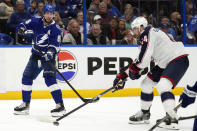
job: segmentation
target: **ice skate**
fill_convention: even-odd
[[[28,102],[23,102],[22,104],[14,108],[14,114],[17,115],[29,115],[29,109],[30,103]]]
[[[179,120],[173,119],[170,117],[166,119],[159,125],[158,126],[158,127],[167,129],[172,130],[179,130],[178,121]],[[157,119],[157,122],[161,120],[160,118],[158,121]]]
[[[143,113],[145,112],[142,111],[137,112],[135,115],[134,115],[129,118],[129,124],[149,124],[150,123],[149,118],[150,120],[150,112]]]
[[[57,105],[56,103],[56,108],[52,110],[51,109],[51,113],[52,117],[58,117],[63,116],[66,112],[65,108],[63,103],[58,103]]]

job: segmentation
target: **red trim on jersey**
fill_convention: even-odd
[[[140,70],[142,70],[138,67],[137,66],[134,62],[133,65],[132,63],[129,67],[129,70],[134,74],[139,73]]]
[[[171,77],[164,75],[163,75],[159,78],[167,78],[172,84],[174,88],[176,85],[174,81]]]
[[[151,78],[152,82],[154,80],[152,76],[148,73],[147,75],[150,80]]]
[[[171,62],[173,62],[183,57],[185,57],[189,55],[187,54],[183,55],[182,55],[172,60]]]
[[[117,76],[115,77],[122,79],[123,80],[128,77],[128,74],[125,72],[124,72],[117,74]]]
[[[146,54],[149,47],[150,39],[150,32],[152,29],[152,27],[149,31],[148,42],[147,47],[142,59],[140,60],[142,61],[135,66],[139,66],[142,62],[144,58],[145,54]]]

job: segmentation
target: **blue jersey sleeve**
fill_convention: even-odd
[[[51,33],[49,37],[49,44],[48,49],[52,49],[55,53],[56,55],[58,53],[60,49],[61,37],[61,32],[59,28],[58,30],[57,26]]]
[[[32,18],[24,22],[19,24],[20,25],[17,25],[16,29],[17,33],[19,29],[23,27],[24,28],[27,30],[33,30],[34,24],[36,27],[36,23],[35,25],[34,22],[36,18],[32,17]]]

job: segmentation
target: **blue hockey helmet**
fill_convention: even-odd
[[[51,4],[45,4],[43,8],[43,12],[46,13],[44,12],[49,12],[54,13],[55,11],[55,9],[53,5]]]

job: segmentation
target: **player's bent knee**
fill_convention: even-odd
[[[155,82],[153,82],[150,78],[146,77],[142,82],[141,85],[141,89],[143,93],[151,94],[153,92],[153,88],[155,84]]]
[[[172,87],[173,87],[172,83],[167,79],[165,78],[161,78],[157,85],[155,87],[158,91],[160,95],[165,92],[170,92]]]
[[[45,84],[49,87],[54,84],[57,84],[56,78],[54,77],[45,77]]]
[[[29,77],[23,75],[22,80],[22,84],[25,85],[32,85],[33,83],[33,78]]]

